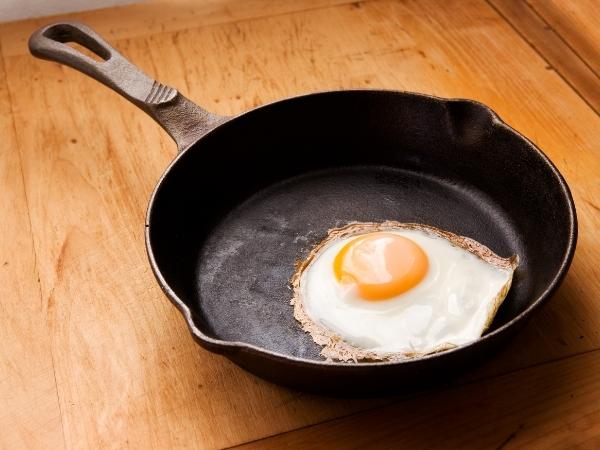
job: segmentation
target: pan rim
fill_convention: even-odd
[[[207,350],[227,356],[242,352],[269,359],[304,366],[317,366],[347,370],[361,370],[373,367],[388,367],[402,365],[419,364],[435,358],[442,358],[468,349],[501,336],[518,324],[526,320],[549,299],[560,286],[568,271],[574,256],[578,235],[578,227],[575,203],[570,189],[563,176],[554,164],[542,150],[528,138],[502,120],[494,110],[479,101],[461,98],[446,98],[427,94],[401,90],[369,89],[356,89],[330,90],[306,93],[269,102],[231,117],[214,128],[181,151],[169,164],[157,182],[150,198],[145,221],[145,241],[148,258],[155,277],[164,293],[184,317],[192,336]],[[298,100],[315,96],[337,95],[345,93],[392,94],[407,97],[418,97],[445,104],[462,102],[483,108],[490,114],[492,127],[502,128],[521,139],[531,151],[545,163],[555,177],[567,204],[569,222],[567,246],[559,266],[543,292],[539,294],[525,310],[500,327],[467,344],[441,352],[404,360],[357,363],[307,359],[269,350],[258,346],[240,341],[228,341],[210,337],[201,331],[194,321],[190,308],[171,288],[163,276],[155,257],[150,237],[150,222],[156,198],[164,181],[177,163],[188,151],[204,138],[231,120],[236,120],[254,112],[284,102]]]

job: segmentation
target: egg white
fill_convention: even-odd
[[[340,283],[335,276],[332,263],[343,246],[358,235],[345,236],[332,240],[319,249],[300,275],[296,293],[308,318],[344,342],[375,356],[425,354],[469,343],[479,338],[493,317],[510,286],[514,268],[497,267],[463,248],[454,245],[445,237],[420,230],[387,228],[386,231],[411,239],[421,247],[428,257],[429,267],[427,274],[419,284],[408,291],[390,299],[375,301],[364,300],[357,295],[355,286]],[[314,339],[319,343],[334,346],[336,342]]]

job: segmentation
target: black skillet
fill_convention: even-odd
[[[28,44],[33,55],[71,66],[112,88],[153,117],[175,139],[180,152],[160,179],[149,204],[146,222],[146,244],[150,263],[160,286],[184,316],[195,340],[204,348],[223,355],[245,369],[274,382],[301,389],[345,395],[387,391],[426,379],[444,379],[489,355],[525,324],[528,318],[556,291],[567,271],[575,249],[577,231],[575,207],[568,187],[557,169],[535,145],[501,121],[491,109],[475,101],[438,98],[415,93],[374,90],[361,90],[315,93],[271,103],[234,117],[219,117],[200,108],[172,88],[159,84],[136,68],[90,29],[81,24],[65,22],[44,27],[32,35]],[[489,331],[474,343],[441,353],[404,362],[347,364],[322,360],[320,349],[293,319],[289,281],[296,264],[331,228],[353,221],[382,221],[386,220],[424,223],[476,239],[503,256],[518,254],[521,262],[512,287]],[[103,58],[100,63],[68,46],[67,42],[77,42]]]

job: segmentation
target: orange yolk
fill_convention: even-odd
[[[338,280],[343,283],[352,283],[356,285],[360,297],[367,300],[381,300],[393,297],[407,291],[417,285],[426,275],[428,268],[428,259],[425,253],[416,243],[409,239],[396,234],[385,232],[376,232],[363,235],[348,242],[338,253],[334,261],[334,272]]]

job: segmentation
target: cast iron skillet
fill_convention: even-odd
[[[65,22],[44,27],[32,35],[28,44],[34,56],[66,64],[109,86],[148,113],[175,139],[180,152],[161,177],[150,201],[146,221],[146,243],[150,264],[161,287],[185,318],[196,342],[210,351],[222,354],[247,370],[269,380],[300,389],[344,395],[384,392],[425,379],[444,379],[489,355],[527,322],[528,318],[555,292],[569,268],[575,248],[577,232],[575,207],[567,185],[555,167],[535,145],[500,120],[488,107],[474,101],[444,99],[414,93],[373,90],[322,92],[278,101],[232,117],[218,117],[193,104],[174,89],[158,83],[137,69],[89,28],[79,23]],[[386,220],[425,223],[476,239],[504,257],[517,253],[521,260],[512,288],[490,330],[477,342],[449,351],[404,362],[347,364],[322,360],[320,349],[293,319],[289,283],[295,265],[331,228],[353,221],[382,221]],[[104,59],[99,63],[64,43],[77,42]]]

